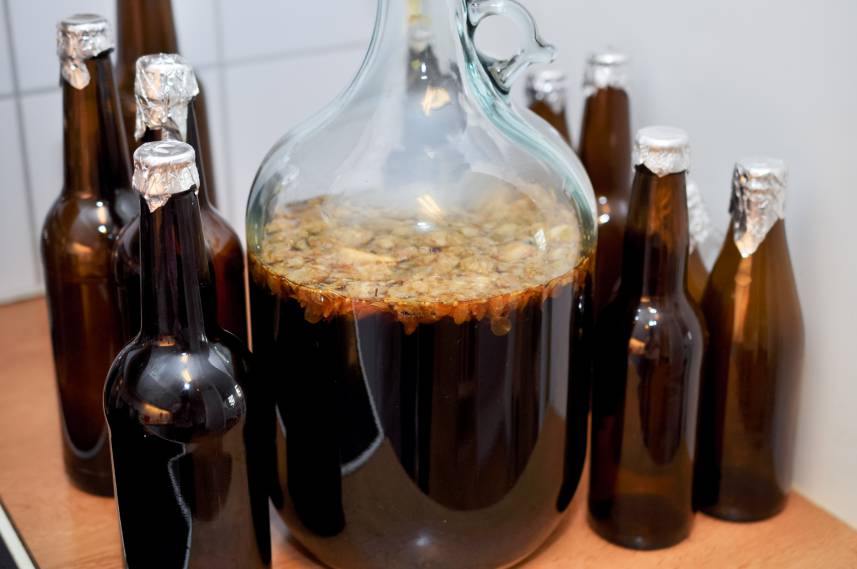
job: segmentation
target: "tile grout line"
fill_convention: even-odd
[[[22,161],[22,169],[24,181],[25,200],[29,222],[29,238],[34,269],[36,290],[42,289],[41,258],[36,236],[36,231],[39,227],[36,220],[34,192],[30,170],[29,156],[24,125],[23,108],[20,92],[20,86],[18,64],[16,57],[9,0],[2,0],[2,5],[5,21],[12,86],[12,92],[18,129],[18,142],[20,147],[19,154]]]
[[[225,160],[224,169],[227,179],[225,185],[222,180],[219,184],[220,192],[219,197],[222,201],[225,197],[228,210],[223,212],[230,221],[230,225],[234,225],[233,218],[235,185],[233,178],[233,172],[230,129],[227,93],[225,51],[223,36],[224,31],[222,7],[221,0],[216,0],[213,4],[213,12],[216,26],[215,41],[216,58],[214,67],[218,70],[218,89],[220,96],[220,118],[222,126],[223,139],[219,141],[221,145],[225,145],[225,152],[220,153]],[[239,237],[243,241],[244,235]],[[225,186],[226,192],[222,191]]]

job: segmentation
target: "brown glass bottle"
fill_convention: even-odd
[[[196,156],[201,179],[199,201],[205,239],[211,261],[216,282],[218,319],[222,327],[247,342],[246,299],[244,276],[244,256],[238,236],[209,200],[204,164],[204,153],[200,152]],[[139,222],[135,220],[120,234],[115,253],[115,269],[119,290],[119,297],[125,335],[128,340],[139,332],[140,314]],[[197,115],[192,93],[175,93],[163,97],[170,104],[187,104],[186,141],[196,150],[202,143],[198,131]],[[172,139],[181,136],[180,126],[176,129],[167,128],[163,125],[148,125],[142,140],[149,141]],[[158,73],[169,65],[180,69],[182,73],[193,75],[192,69],[178,56],[166,54],[151,57],[159,59],[152,73]],[[184,84],[180,81],[162,81],[164,85]],[[170,113],[166,110],[158,116],[166,116]]]
[[[224,332],[217,323],[216,286],[211,276],[195,188],[196,172],[193,151],[186,143],[171,141],[145,144],[135,153],[135,186],[142,196],[140,222],[143,319],[139,335],[122,350],[111,367],[105,388],[104,411],[109,425],[115,484],[125,559],[128,568],[262,568],[271,566],[267,482],[270,464],[265,451],[273,452],[274,414],[265,410],[269,400],[259,390],[245,346],[232,335]]]
[[[136,60],[143,55],[162,53],[178,53],[178,43],[171,0],[116,0],[118,28],[117,39],[118,46],[116,65],[119,81],[120,96],[130,152],[131,154],[140,143],[129,135],[134,132],[136,106],[134,89]],[[208,114],[201,88],[196,100],[199,134],[203,143],[197,152],[204,152],[200,162],[204,167],[205,178],[208,185],[208,199],[213,205],[217,206],[217,196],[208,125]]]
[[[592,182],[596,197],[598,210],[599,228],[594,296],[594,313],[596,318],[615,292],[621,275],[623,238],[627,215],[631,184],[631,139],[629,98],[625,88],[627,58],[620,53],[604,52],[591,56],[587,65],[585,84],[588,94],[585,103],[579,151],[580,158]]]
[[[704,294],[702,307],[709,326],[710,336],[700,400],[695,491],[697,506],[710,515],[737,521],[751,521],[770,517],[784,508],[790,485],[795,432],[797,395],[804,347],[804,332],[800,305],[787,244],[783,211],[785,168],[781,162],[767,159],[742,162],[736,166],[731,209],[733,230],[726,239]]]
[[[543,119],[558,132],[567,143],[572,147],[572,140],[567,113],[568,89],[568,79],[564,72],[554,69],[547,69],[528,75],[526,88],[528,108]]]
[[[703,330],[686,291],[686,267],[688,244],[685,180],[687,138],[682,131],[658,127],[643,130],[638,134],[637,145],[643,157],[656,153],[666,156],[671,166],[661,171],[648,158],[636,167],[624,244],[621,285],[598,322],[593,396],[589,517],[591,526],[604,538],[623,546],[644,549],[667,547],[687,537],[692,525],[692,471],[698,383],[703,347]]]
[[[58,48],[63,66],[64,178],[62,191],[47,214],[42,230],[41,245],[59,400],[65,468],[74,483],[87,492],[105,495],[112,494],[109,450],[101,403],[105,375],[112,360],[123,344],[111,271],[111,251],[119,230],[137,213],[137,201],[130,191],[130,173],[110,55],[112,47],[107,36],[107,23],[102,17],[86,15],[69,17],[58,25]],[[95,39],[82,49],[78,42],[83,34]]]

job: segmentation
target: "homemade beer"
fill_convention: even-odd
[[[163,53],[171,54],[179,52],[176,30],[171,0],[116,0],[116,6],[118,25],[118,48],[116,66],[119,79],[119,89],[129,146],[129,157],[140,143],[129,135],[134,132],[137,109],[135,90],[136,61],[140,56]],[[204,167],[204,177],[208,185],[208,199],[213,205],[217,206],[217,196],[208,124],[208,114],[201,88],[196,100],[196,106],[199,134],[202,142],[195,151],[204,153],[198,162]]]
[[[598,241],[594,297],[594,310],[596,319],[617,288],[622,269],[623,242],[631,185],[631,155],[630,105],[627,90],[627,57],[620,53],[609,51],[593,54],[587,62],[584,83],[586,96],[579,152],[579,156],[590,177],[596,196],[598,211]]]
[[[702,306],[709,328],[710,338],[701,392],[695,486],[696,504],[708,514],[735,521],[753,521],[773,516],[784,508],[791,481],[798,392],[803,362],[804,332],[801,310],[787,243],[784,218],[785,164],[775,159],[751,159],[737,163],[732,182],[731,227],[704,294]]]
[[[652,127],[640,130],[636,139],[636,167],[624,244],[621,284],[614,299],[606,306],[597,323],[595,373],[593,392],[589,521],[595,532],[611,542],[638,549],[653,549],[671,546],[688,536],[692,523],[692,482],[699,375],[703,349],[703,330],[688,294],[685,274],[688,251],[688,222],[685,183],[689,160],[688,138],[683,131],[665,127]]]
[[[542,118],[559,133],[568,144],[572,147],[572,140],[567,113],[568,89],[568,77],[563,71],[556,69],[546,69],[529,74],[527,78],[526,91],[528,108]]]
[[[193,149],[183,142],[169,141],[143,144],[135,153],[134,187],[141,195],[140,232],[141,236],[142,322],[139,335],[122,350],[110,369],[105,390],[104,410],[109,426],[115,484],[125,562],[130,569],[168,568],[249,569],[270,567],[271,552],[267,489],[273,466],[269,459],[274,449],[274,418],[272,405],[261,389],[243,344],[218,326],[216,304],[216,285],[210,272],[196,190],[199,184]]]
[[[62,70],[64,179],[62,191],[47,214],[42,230],[41,245],[60,409],[65,468],[74,483],[87,492],[108,495],[112,492],[109,451],[101,403],[105,376],[112,360],[124,344],[111,274],[111,252],[119,230],[137,214],[137,202],[130,190],[130,170],[110,55],[113,45],[106,20],[95,15],[76,15],[61,21],[57,28],[57,48]]]
[[[138,111],[135,127],[135,136],[147,141],[170,139],[186,141],[196,150],[202,143],[198,133],[195,104],[198,87],[193,69],[180,56],[173,54],[156,54],[138,58],[136,92]],[[222,326],[246,342],[247,338],[244,256],[238,236],[210,202],[207,187],[206,170],[203,165],[204,153],[196,153],[201,180],[198,195],[204,235],[216,282],[218,319]],[[139,332],[140,314],[139,222],[135,220],[121,234],[117,245],[115,265],[124,330],[128,340]]]

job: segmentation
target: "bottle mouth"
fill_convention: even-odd
[[[591,54],[588,59],[584,76],[584,87],[595,90],[609,88],[624,89],[627,83],[627,65],[629,60],[628,56],[620,52],[611,49]]]
[[[635,138],[634,151],[634,165],[643,165],[660,177],[688,170],[690,165],[690,151],[689,138],[686,132],[677,128],[665,126],[651,126],[639,130]]]

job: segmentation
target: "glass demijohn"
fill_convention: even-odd
[[[572,152],[552,129],[536,130],[514,108],[508,95],[512,82],[530,63],[550,61],[553,51],[539,40],[531,17],[521,5],[509,0],[381,0],[369,53],[352,85],[327,109],[280,140],[261,165],[250,197],[247,219],[253,349],[275,398],[282,427],[277,460],[280,485],[272,500],[297,539],[332,567],[416,566],[499,567],[515,563],[533,551],[556,526],[575,492],[584,460],[589,386],[586,350],[595,231],[595,202],[588,179]],[[473,36],[481,19],[505,14],[523,27],[527,39],[519,55],[509,60],[494,60],[475,48]]]

